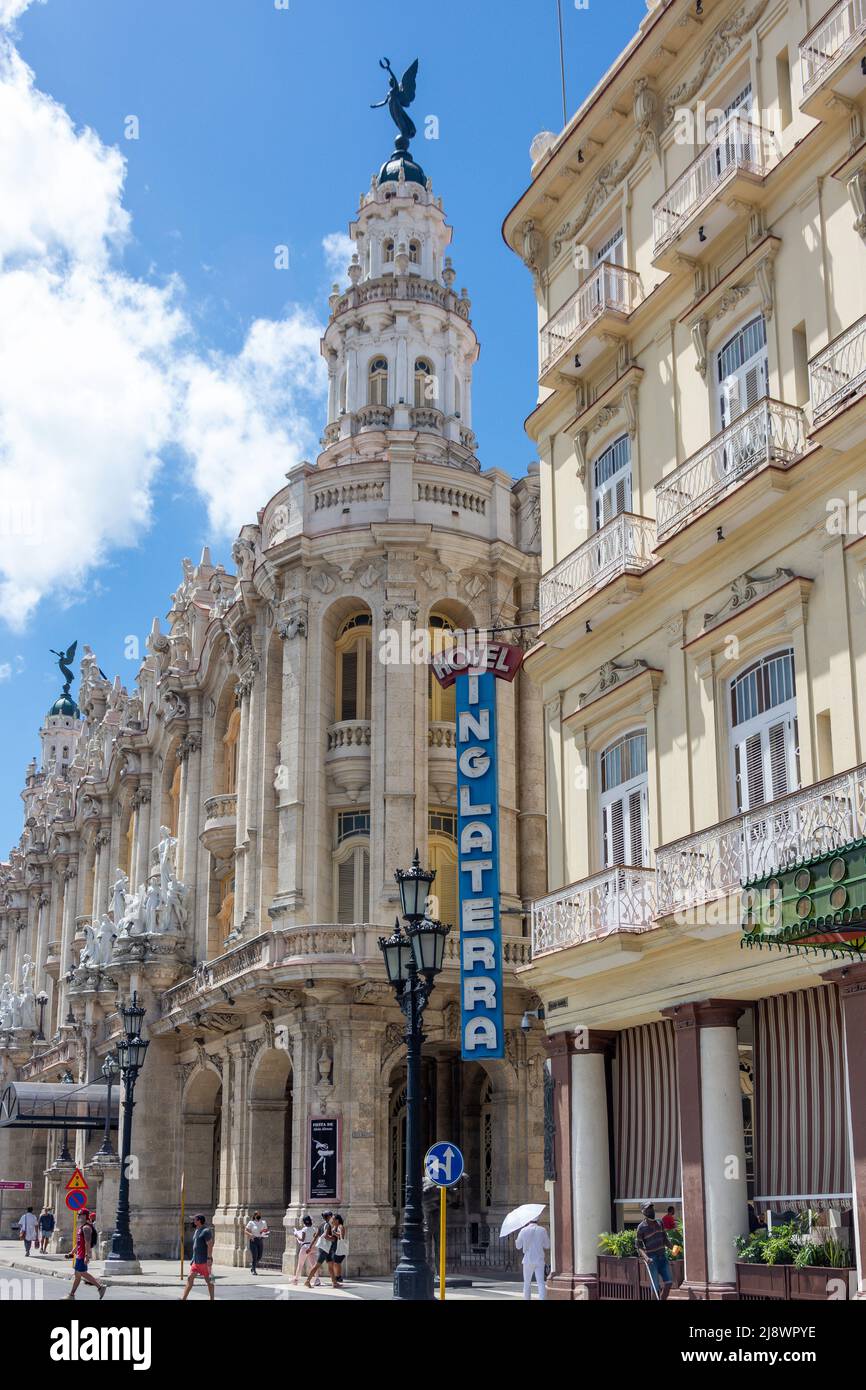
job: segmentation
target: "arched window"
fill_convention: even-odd
[[[408,252],[410,264],[419,265],[421,260],[421,243],[416,238],[409,242]]]
[[[432,366],[427,359],[420,358],[415,361],[414,384],[414,407],[436,406],[438,397],[437,382]]]
[[[233,924],[235,883],[234,876],[229,874],[219,883],[219,908],[216,919],[219,931],[218,946],[222,947],[232,930]]]
[[[378,357],[371,362],[369,370],[368,385],[368,404],[385,406],[388,402],[388,364],[386,358]]]
[[[795,681],[792,649],[783,649],[754,663],[730,681],[730,712],[733,758],[734,800],[739,812],[749,811],[798,788],[800,783]]]
[[[629,732],[604,749],[600,756],[600,796],[604,867],[617,865],[642,866],[648,863],[648,787],[646,730],[638,729]]]
[[[388,264],[393,263],[395,252],[395,244],[393,239],[387,239],[383,244],[383,263]]]
[[[370,719],[372,672],[372,620],[370,614],[362,612],[353,615],[341,625],[336,644],[336,721],[365,720]]]
[[[223,791],[228,794],[236,793],[237,787],[238,747],[241,713],[240,708],[235,707],[229,719],[226,732],[223,738],[224,759],[223,764]]]
[[[432,909],[433,916],[445,923],[456,927],[458,922],[458,874],[456,824],[456,811],[433,808],[428,814],[429,835],[428,858],[430,865],[437,873],[430,890],[434,901]]]
[[[353,925],[370,922],[370,869],[369,840],[364,836],[352,835],[342,841],[334,856],[334,887],[335,919],[338,924]]]
[[[459,376],[455,375],[454,380],[454,411],[455,417],[460,418],[462,410],[462,400],[461,385]]]
[[[428,670],[428,718],[430,722],[456,722],[456,693],[454,684],[444,689],[435,676],[431,664]],[[435,656],[454,646],[454,625],[446,615],[432,613],[428,621],[431,655]]]
[[[600,528],[620,513],[630,511],[632,504],[632,491],[630,441],[627,433],[616,440],[593,462],[593,496],[596,530]]]

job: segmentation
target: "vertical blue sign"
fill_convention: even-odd
[[[466,673],[456,680],[458,825],[458,868],[460,915],[461,1051],[464,1061],[504,1057],[499,872],[499,831],[496,763],[496,679],[490,670],[478,674]]]

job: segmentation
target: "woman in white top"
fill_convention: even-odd
[[[315,1231],[310,1215],[305,1215],[302,1219],[301,1227],[295,1229],[294,1233],[298,1248],[296,1270],[292,1282],[297,1283],[299,1278],[304,1275],[308,1264],[314,1252]]]
[[[264,1248],[264,1239],[269,1233],[266,1219],[262,1219],[260,1211],[255,1211],[252,1218],[246,1224],[245,1229],[249,1239],[249,1245],[251,1257],[251,1274],[257,1275],[257,1267],[262,1257]]]

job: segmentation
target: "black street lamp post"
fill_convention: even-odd
[[[106,1272],[121,1265],[137,1265],[130,1222],[129,1183],[128,1171],[131,1143],[135,1085],[149,1045],[140,1035],[145,1011],[137,1002],[137,994],[133,993],[132,1003],[120,1009],[125,1034],[117,1043],[118,1063],[124,1089],[123,1119],[121,1141],[121,1161],[115,1230],[112,1237],[110,1253],[106,1262]]]
[[[385,963],[386,972],[406,1021],[407,1070],[405,1202],[401,1236],[401,1256],[394,1275],[394,1297],[406,1301],[428,1301],[433,1299],[433,1274],[427,1259],[422,1201],[421,1058],[423,1041],[422,1016],[443,962],[445,939],[451,927],[425,918],[426,900],[436,871],[422,870],[417,849],[409,871],[399,870],[394,875],[400,889],[403,914],[407,927],[405,935],[396,921],[394,935],[379,940]]]
[[[95,1157],[116,1157],[111,1142],[110,1134],[111,1112],[112,1088],[118,1073],[118,1066],[113,1056],[110,1052],[106,1057],[101,1070],[107,1086],[105,1128],[103,1142]]]
[[[43,991],[36,995],[35,1001],[39,1009],[39,1017],[38,1030],[35,1040],[45,1042],[44,1027],[44,1017],[45,1009],[48,1003],[48,995]]]

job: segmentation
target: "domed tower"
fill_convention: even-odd
[[[320,467],[380,454],[384,436],[393,431],[416,431],[420,448],[428,460],[478,472],[472,423],[472,373],[479,351],[465,289],[455,293],[456,273],[447,254],[453,234],[430,180],[409,152],[407,137],[400,135],[394,151],[361,199],[359,211],[349,230],[356,247],[349,269],[350,288],[342,294],[336,285],[330,299],[330,320],[322,344],[329,371],[328,417]]]
[[[62,692],[50,707],[40,732],[41,748],[41,771],[64,775],[75,756],[76,746],[84,726],[84,722],[77,704],[71,695],[71,685],[74,678],[70,663],[77,647],[77,641],[63,654],[54,652],[64,678]]]

